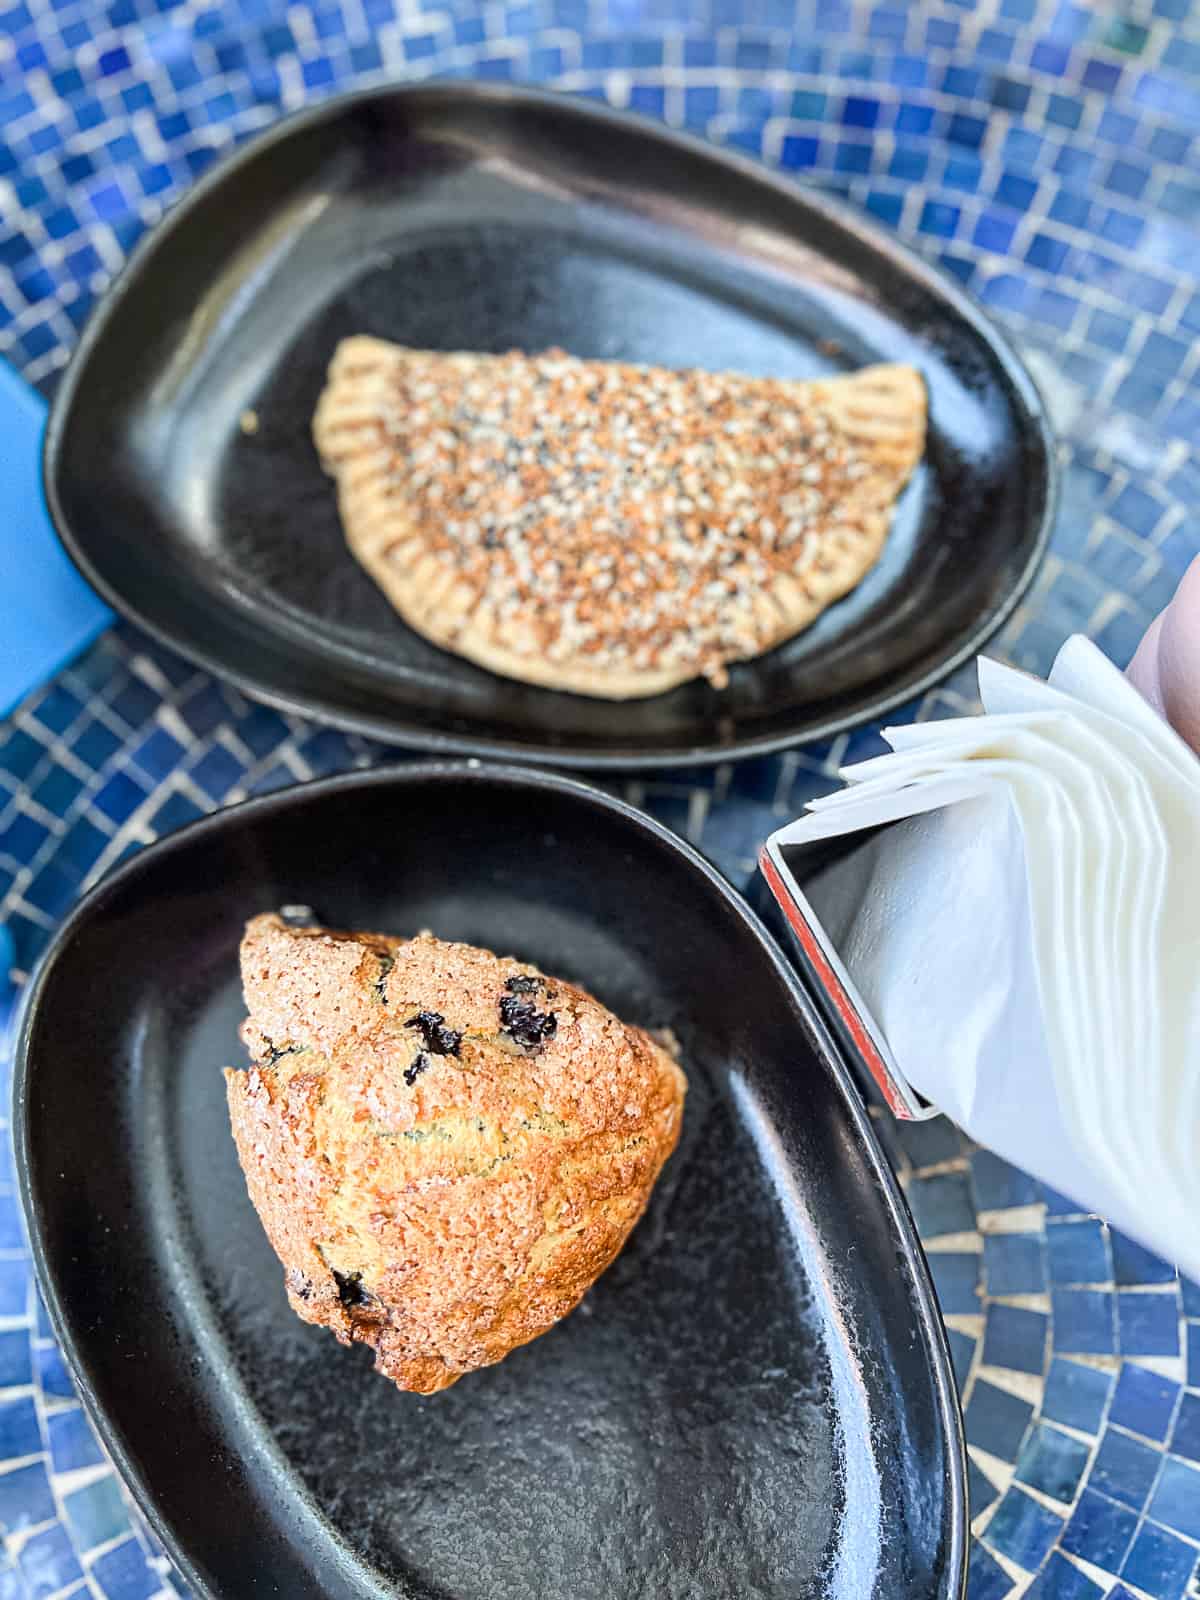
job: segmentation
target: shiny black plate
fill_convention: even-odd
[[[202,1595],[458,1600],[959,1600],[967,1542],[962,1441],[944,1337],[915,1230],[844,1067],[793,972],[740,898],[684,844],[624,804],[563,779],[466,766],[352,774],[239,805],[148,848],[91,893],[62,931],[33,981],[19,1036],[14,1117],[21,1187],[42,1285],[71,1369],[112,1453],[192,1586]],[[247,916],[301,903],[335,926],[436,932],[514,952],[588,985],[623,1016],[678,1032],[691,1082],[682,1142],[628,1248],[576,1312],[545,1337],[430,1400],[402,1394],[372,1372],[367,1351],[348,1351],[289,1313],[280,1270],[247,1198],[228,1126],[220,1067],[241,1060],[236,946]]]
[[[265,700],[405,744],[587,766],[661,765],[775,749],[881,713],[970,656],[1009,612],[1031,577],[1047,533],[1053,471],[1043,412],[1030,378],[975,307],[950,283],[881,234],[767,171],[636,119],[549,94],[455,83],[354,93],[285,121],[214,169],[141,246],[88,328],[54,405],[45,451],[48,499],[61,537],[81,570],[108,599],[170,644]],[[654,699],[616,705],[506,681],[438,649],[407,628],[344,549],[333,493],[311,446],[311,416],[337,340],[360,331],[427,348],[536,351],[558,343],[578,355],[801,377],[885,359],[914,362],[927,378],[932,404],[929,448],[877,570],[798,639],[735,671],[725,692],[699,682]]]

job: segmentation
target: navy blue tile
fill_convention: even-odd
[[[980,1256],[973,1252],[929,1252],[928,1261],[943,1314],[973,1314],[979,1311],[979,1296]]]
[[[980,1210],[1002,1210],[1030,1204],[1038,1198],[1038,1187],[1036,1181],[989,1151],[979,1150],[971,1155],[972,1179],[976,1202]]]
[[[1057,1428],[1038,1422],[1031,1430],[1021,1450],[1016,1467],[1016,1480],[1060,1502],[1073,1503],[1089,1457],[1089,1446]]]
[[[112,822],[119,825],[128,819],[144,801],[149,791],[149,784],[144,780],[137,779],[127,771],[122,770],[113,774],[98,791],[92,802],[95,808]]]
[[[1179,1384],[1135,1362],[1125,1362],[1119,1374],[1110,1412],[1110,1420],[1121,1427],[1159,1441],[1165,1440],[1180,1392]]]
[[[1100,1600],[1105,1592],[1083,1572],[1055,1550],[1050,1556],[1035,1581],[1025,1593],[1024,1600]]]
[[[970,1231],[975,1228],[975,1214],[966,1173],[948,1173],[922,1178],[914,1178],[909,1185],[907,1195],[921,1234],[929,1238]]]
[[[46,1421],[52,1463],[56,1472],[64,1472],[102,1463],[103,1457],[90,1424],[80,1407],[52,1413]]]
[[[1160,1600],[1181,1600],[1197,1562],[1197,1549],[1164,1530],[1146,1522],[1139,1531],[1122,1569],[1122,1578]]]
[[[1140,1440],[1109,1427],[1102,1436],[1089,1476],[1089,1485],[1137,1511],[1144,1505],[1163,1459],[1161,1452]]]
[[[953,1369],[960,1393],[964,1388],[974,1357],[977,1342],[966,1334],[956,1329],[946,1329],[946,1335],[951,1355]]]
[[[968,1442],[1005,1461],[1015,1462],[1025,1433],[1033,1415],[1033,1407],[1027,1402],[981,1378],[976,1380],[965,1414],[965,1429]]]
[[[1056,1285],[1102,1284],[1112,1282],[1113,1273],[1103,1226],[1098,1220],[1091,1218],[1075,1221],[1048,1221],[1046,1227],[1046,1249],[1050,1278]]]
[[[1006,1600],[1012,1591],[1012,1584],[1006,1572],[987,1552],[982,1544],[973,1541],[970,1552],[968,1575],[968,1600]]]
[[[1171,1356],[1179,1353],[1179,1304],[1176,1296],[1168,1292],[1154,1292],[1122,1291],[1117,1296],[1120,1351],[1124,1355]]]
[[[1046,1284],[1043,1243],[1041,1236],[1030,1234],[998,1234],[984,1236],[984,1268],[987,1291],[990,1296],[1006,1296],[1043,1292]]]
[[[1194,1388],[1200,1388],[1200,1323],[1188,1323],[1187,1330],[1186,1358],[1187,1362],[1187,1383]]]
[[[1119,1286],[1158,1284],[1173,1281],[1176,1275],[1174,1267],[1113,1228],[1110,1233],[1115,1279]],[[1154,499],[1153,510],[1147,509],[1144,514],[1139,511],[1132,521],[1126,521],[1126,525],[1141,533],[1148,533],[1161,517],[1163,507]],[[1117,508],[1125,502],[1126,516],[1117,511],[1118,520],[1124,521],[1133,508],[1132,503],[1126,500],[1128,487],[1116,501]]]
[[[975,1518],[999,1497],[999,1492],[977,1465],[973,1459],[968,1456],[967,1468],[968,1480],[968,1502],[971,1519]]]
[[[1048,1510],[1020,1489],[1012,1488],[1005,1495],[993,1514],[984,1535],[985,1542],[996,1552],[1015,1562],[1027,1571],[1037,1570],[1057,1540],[1063,1528],[1063,1519]]]
[[[156,835],[162,836],[195,820],[204,815],[204,811],[182,792],[176,791],[169,794],[155,809],[149,819],[149,825]]]
[[[65,1529],[57,1524],[31,1537],[22,1547],[19,1557],[19,1567],[30,1600],[41,1600],[64,1589],[82,1578],[83,1574]]]
[[[986,1364],[1039,1375],[1044,1368],[1048,1320],[1044,1313],[1000,1304],[993,1304],[988,1307],[986,1320],[983,1359]]]
[[[1090,1488],[1084,1488],[1060,1541],[1063,1550],[1110,1572],[1118,1572],[1132,1541],[1139,1519],[1134,1512]]]
[[[1149,1507],[1149,1514],[1155,1520],[1195,1541],[1200,1541],[1200,1471],[1183,1461],[1169,1456],[1165,1461]]]
[[[1114,1321],[1114,1295],[1103,1291],[1079,1289],[1054,1289],[1051,1296],[1054,1344],[1056,1351],[1066,1354],[1113,1354],[1116,1350],[1116,1335]]]

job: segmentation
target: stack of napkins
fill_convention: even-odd
[[[770,840],[767,854],[781,871],[788,846],[876,829],[850,900],[823,932],[845,971],[856,1006],[885,1044],[894,1070],[975,1138],[1200,1278],[1200,761],[1090,642],[1077,636],[1064,646],[1046,683],[986,659],[978,662],[984,716],[896,727],[884,734],[894,753],[846,769],[847,786]]]

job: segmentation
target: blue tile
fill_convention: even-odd
[[[1187,1328],[1187,1381],[1190,1387],[1200,1388],[1200,1323],[1188,1323]]]
[[[1031,241],[1025,255],[1026,262],[1037,269],[1055,273],[1061,270],[1067,257],[1068,247],[1065,242],[1047,234],[1037,232]]]
[[[1139,1531],[1122,1569],[1122,1578],[1160,1600],[1181,1600],[1197,1562],[1197,1550],[1166,1531],[1147,1523]]]
[[[0,1389],[24,1385],[32,1382],[32,1370],[28,1332],[24,1328],[0,1332]]]
[[[1035,1581],[1025,1593],[1024,1600],[1102,1600],[1104,1591],[1086,1575],[1055,1550],[1050,1556]]]
[[[841,122],[846,126],[868,129],[876,128],[879,120],[880,103],[877,99],[858,96],[848,96],[842,104]]]
[[[1183,1396],[1171,1438],[1170,1449],[1172,1453],[1200,1463],[1200,1394],[1188,1393]]]
[[[1048,1267],[1052,1282],[1059,1285],[1102,1284],[1111,1282],[1113,1274],[1103,1226],[1098,1220],[1091,1218],[1077,1221],[1048,1221],[1046,1227],[1046,1246]]]
[[[43,1393],[53,1398],[76,1399],[75,1390],[61,1353],[57,1346],[37,1349],[38,1380]]]
[[[29,1297],[29,1264],[23,1260],[0,1260],[0,1316],[10,1317],[24,1315]]]
[[[1014,172],[1005,172],[997,184],[995,193],[997,201],[1016,210],[1027,211],[1037,194],[1038,185],[1036,180]]]
[[[930,1238],[975,1230],[975,1216],[967,1176],[961,1173],[949,1173],[923,1178],[914,1178],[909,1184],[907,1196],[922,1236]]]
[[[22,1545],[18,1563],[26,1589],[27,1600],[45,1600],[46,1595],[52,1595],[83,1578],[83,1571],[70,1544],[66,1529],[57,1523],[51,1528],[46,1528]]]
[[[814,137],[790,135],[783,139],[780,152],[780,165],[788,169],[800,169],[815,166],[820,157],[820,141]]]
[[[977,1379],[965,1412],[965,1429],[968,1442],[1005,1461],[1015,1462],[1025,1433],[1033,1415],[1033,1407],[1026,1401],[982,1379]]]
[[[1179,1303],[1173,1293],[1124,1291],[1117,1294],[1117,1304],[1120,1350],[1123,1355],[1173,1356],[1179,1353]]]
[[[81,1408],[77,1407],[51,1414],[46,1421],[52,1462],[55,1473],[59,1473],[100,1464],[104,1459],[91,1426]]]
[[[1200,1541],[1200,1471],[1180,1460],[1169,1456],[1163,1464],[1162,1473],[1150,1503],[1149,1514],[1154,1520],[1196,1541]]]
[[[56,1507],[44,1464],[40,1461],[0,1474],[0,1532],[10,1534],[50,1520],[56,1516]]]
[[[116,1538],[129,1529],[128,1515],[115,1477],[111,1474],[63,1497],[64,1512],[78,1549],[85,1552]]]
[[[1049,40],[1040,40],[1034,46],[1030,55],[1030,66],[1037,71],[1060,77],[1065,73],[1069,60],[1069,47]]]
[[[1089,1457],[1089,1446],[1058,1429],[1038,1422],[1031,1430],[1021,1450],[1016,1467],[1016,1480],[1060,1502],[1073,1503]]]
[[[927,1258],[934,1281],[943,1314],[973,1314],[979,1311],[979,1294],[980,1256],[973,1252],[930,1252]]]
[[[1007,1600],[1012,1591],[1012,1583],[1004,1569],[989,1555],[981,1543],[972,1540],[969,1559],[967,1600]]]
[[[961,208],[941,202],[929,200],[924,204],[918,224],[919,231],[940,238],[948,238],[954,235],[961,217]]]
[[[983,1257],[987,1291],[990,1297],[1043,1292],[1046,1280],[1041,1236],[1030,1234],[990,1234],[983,1238]]]
[[[92,802],[95,808],[115,824],[122,824],[143,803],[149,792],[149,787],[144,780],[137,780],[128,772],[123,770],[113,774],[98,791]]]
[[[41,1453],[43,1446],[35,1404],[32,1397],[24,1397],[11,1401],[0,1403],[0,1460],[14,1460]]]
[[[934,114],[932,105],[905,102],[898,106],[894,124],[896,133],[921,136],[928,133],[932,127]]]
[[[36,1534],[25,1543],[19,1554],[19,1567],[30,1600],[43,1600],[82,1579],[83,1574],[65,1529],[57,1524]]]
[[[983,1357],[986,1364],[1039,1375],[1044,1368],[1048,1320],[1044,1313],[993,1303],[987,1310]]]
[[[997,1210],[1010,1209],[1032,1203],[1038,1198],[1038,1186],[1033,1178],[986,1150],[978,1150],[971,1155],[972,1179],[976,1202],[980,1210]]]
[[[1110,96],[1117,88],[1122,72],[1122,68],[1110,62],[1093,59],[1086,63],[1081,80],[1084,88],[1099,91]]]
[[[968,1482],[968,1502],[971,1519],[976,1517],[999,1497],[999,1492],[983,1472],[978,1467],[973,1459],[968,1456],[967,1466]]]
[[[1102,1435],[1096,1457],[1089,1475],[1089,1486],[1139,1511],[1144,1505],[1163,1459],[1160,1451],[1131,1436],[1109,1427]]]
[[[974,1357],[977,1342],[967,1334],[955,1329],[946,1329],[946,1336],[950,1350],[953,1369],[960,1393],[964,1388]]]
[[[1139,1519],[1134,1512],[1090,1488],[1084,1488],[1060,1541],[1063,1550],[1110,1572],[1118,1572],[1132,1541]]]
[[[148,1564],[144,1552],[135,1539],[130,1538],[113,1547],[92,1564],[91,1571],[107,1600],[148,1600],[162,1589],[162,1580]]]
[[[1054,1289],[1051,1294],[1054,1348],[1064,1354],[1115,1354],[1116,1340],[1114,1322],[1114,1296],[1110,1293],[1096,1290]]]
[[[1014,1488],[1008,1491],[993,1514],[983,1537],[990,1548],[1013,1561],[1029,1572],[1038,1568],[1056,1542],[1063,1528],[1063,1519],[1046,1509],[1020,1489]]]
[[[1177,1383],[1133,1362],[1125,1362],[1120,1372],[1110,1411],[1110,1420],[1121,1427],[1159,1441],[1165,1440],[1181,1389]]]

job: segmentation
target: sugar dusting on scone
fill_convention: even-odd
[[[442,354],[355,336],[339,345],[313,422],[316,447],[337,484],[342,523],[350,549],[406,621],[432,641],[504,676],[614,700],[656,694],[701,675],[722,687],[729,663],[753,657],[797,633],[863,578],[882,552],[899,495],[926,448],[926,392],[918,372],[906,365],[881,365],[822,380],[798,381],[580,360],[555,349],[539,355]]]
[[[586,992],[512,959],[426,935],[407,940],[292,926],[268,914],[248,924],[241,952],[250,1069],[226,1072],[231,1125],[252,1200],[283,1266],[290,1305],[304,1319],[374,1348],[377,1368],[404,1389],[431,1394],[539,1335],[568,1313],[622,1248],[679,1136],[686,1082],[673,1057],[643,1030],[622,1023]]]

